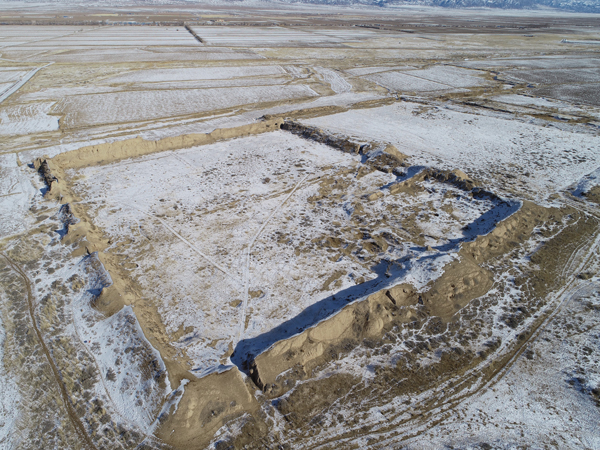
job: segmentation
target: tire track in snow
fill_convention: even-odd
[[[86,448],[93,450],[98,450],[92,441],[79,417],[74,410],[63,382],[59,371],[57,367],[37,325],[31,283],[28,277],[21,267],[11,259],[2,253],[3,257],[14,272],[16,272],[23,280],[27,293],[27,297],[28,307],[33,329],[51,368],[55,382],[60,392],[65,408],[74,428],[76,433],[79,437]]]
[[[166,222],[156,215],[150,214],[138,208],[132,207],[139,211],[143,214],[149,217],[157,220],[166,228],[183,242],[188,245],[191,249],[197,253],[216,268],[228,276],[239,284],[243,284],[241,280],[230,272],[224,267],[212,259],[183,237],[178,233],[169,225]]]
[[[292,190],[276,208],[272,212],[261,226],[248,245],[246,256],[246,264],[244,272],[245,285],[244,286],[244,297],[242,305],[242,311],[240,325],[240,329],[237,337],[236,344],[240,341],[245,329],[248,299],[249,297],[249,284],[250,280],[249,269],[251,251],[254,244],[258,238],[275,215],[291,197],[300,186],[309,176],[309,173],[300,180]]]

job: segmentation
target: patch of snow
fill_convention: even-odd
[[[33,184],[37,181],[37,177],[31,173],[33,170],[24,165],[19,166],[17,162],[17,154],[4,154],[0,156],[0,237],[4,238],[24,232],[30,228],[33,223],[33,219],[29,213],[29,209],[31,205],[31,200],[38,192],[41,187],[41,182],[37,186]]]
[[[30,103],[7,107],[0,109],[0,135],[23,135],[51,131],[59,130],[59,117],[48,115],[55,103],[53,102],[46,102],[44,103]]]
[[[322,117],[304,120],[306,124],[355,137],[360,140],[377,140],[390,142],[404,153],[412,157],[412,164],[432,165],[449,169],[459,168],[468,174],[473,174],[499,192],[503,189],[497,175],[505,173],[507,182],[518,183],[522,190],[538,201],[544,201],[549,194],[564,189],[580,180],[593,167],[600,165],[600,154],[597,150],[598,136],[591,134],[574,132],[501,118],[487,112],[471,113],[455,111],[438,106],[426,107],[415,103],[404,102],[378,108],[351,111]]]
[[[373,74],[382,72],[395,71],[399,71],[411,69],[415,69],[414,67],[408,66],[395,66],[387,67],[383,66],[381,67],[363,67],[350,69],[346,69],[345,72],[353,76],[361,76]]]
[[[68,97],[60,102],[55,108],[55,112],[65,114],[63,124],[66,128],[113,123],[128,122],[191,114],[234,107],[234,106],[312,97],[318,97],[317,93],[305,85],[291,85],[289,86],[260,86],[233,88],[196,89],[165,91],[160,90],[144,91],[128,91],[124,92]]]
[[[593,188],[600,185],[600,167],[585,176],[580,180],[577,183],[574,187],[570,189],[574,195],[579,196],[579,197],[586,194]]]
[[[128,83],[177,81],[210,80],[219,80],[242,77],[277,75],[286,74],[285,70],[279,66],[259,65],[261,66],[210,67],[194,68],[168,69],[153,69],[136,71],[102,80],[106,83]]]
[[[453,87],[446,84],[431,81],[418,76],[412,75],[406,72],[389,71],[365,76],[366,79],[376,83],[390,90],[404,92],[423,92],[449,90]]]
[[[17,81],[21,78],[27,73],[26,71],[18,70],[3,70],[1,71],[0,72],[0,83],[13,83]],[[0,89],[0,93],[2,91],[1,87]]]
[[[568,103],[544,98],[513,94],[508,95],[501,95],[493,97],[491,99],[499,102],[511,104],[521,106],[537,106],[547,108],[562,108],[570,106]]]
[[[81,260],[77,269],[90,278],[82,295],[72,300],[73,329],[77,337],[94,359],[98,367],[103,382],[96,387],[101,391],[105,390],[119,415],[146,432],[151,431],[151,425],[155,422],[157,409],[162,403],[164,398],[171,390],[168,377],[164,376],[165,388],[160,387],[157,374],[166,374],[166,368],[159,353],[146,338],[131,306],[126,306],[118,312],[106,318],[91,306],[95,297],[113,283],[95,253]]]
[[[332,90],[337,94],[347,93],[352,89],[352,85],[347,82],[339,73],[333,70],[320,67],[314,67],[315,71],[322,77],[324,81],[330,84]]]

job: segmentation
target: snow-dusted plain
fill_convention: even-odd
[[[449,33],[414,8],[415,22],[398,31],[381,24],[396,8],[382,8],[358,26],[347,26],[332,5],[293,19],[301,25],[272,26],[270,4],[254,26],[227,26],[205,11],[194,18],[197,38],[183,26],[0,26],[0,443],[0,449],[165,448],[165,443],[214,449],[239,448],[246,435],[271,448],[598,448],[600,390],[598,331],[598,240],[596,195],[600,170],[597,48],[560,43],[563,38],[575,42],[596,33],[594,26],[526,31],[511,27],[494,34],[492,18],[509,21],[512,27],[537,17],[533,14],[477,12],[475,27]],[[368,341],[327,350],[336,354],[280,397],[272,398],[249,378],[251,356],[335,316],[347,305],[403,282],[427,296],[433,284],[475,255],[458,253],[480,235],[495,249],[496,226],[532,207],[525,199],[555,209],[534,210],[533,216],[549,218],[529,233],[511,235],[507,247],[480,267],[492,272],[490,291],[461,307],[453,302],[453,283],[442,292],[457,311],[447,322],[417,314],[386,333],[379,344]],[[266,117],[285,117],[358,142],[391,143],[409,157],[394,172],[369,166],[368,155],[349,154],[283,130],[74,169],[65,168],[73,207],[87,213],[71,219],[63,196],[43,196],[48,189],[33,166],[34,160],[92,145],[139,137],[152,140],[254,124]],[[564,231],[567,236],[552,256],[567,261],[555,277],[564,284],[537,299],[527,277],[548,261],[535,260],[536,253]],[[464,372],[460,367],[434,387],[403,388],[411,370],[435,371],[442,360],[466,362],[465,353],[484,356]],[[410,184],[429,168],[462,171],[484,189],[478,196],[460,184],[428,179]],[[245,394],[228,399],[218,381],[232,375],[240,378],[224,390]],[[235,23],[243,22],[246,9],[228,5]],[[334,387],[310,392],[310,385],[336,379]],[[322,405],[307,413],[298,407],[325,399]],[[472,286],[475,280],[459,275],[456,283]],[[513,345],[525,345],[504,365]],[[128,17],[101,16],[105,24]],[[573,228],[587,237],[568,236]]]
[[[59,128],[59,117],[48,115],[55,103],[43,102],[45,103],[29,103],[12,107],[8,107],[0,110],[0,135],[20,135],[58,130]]]
[[[345,42],[381,36],[383,34],[371,30],[357,29],[351,31],[343,30],[323,30],[318,28],[302,27],[289,28],[283,27],[241,27],[229,26],[225,27],[195,26],[192,28],[203,40],[208,46],[254,47],[279,46],[301,46],[327,44],[341,44]]]
[[[307,120],[308,124],[365,139],[381,139],[391,142],[402,151],[424,164],[441,163],[450,169],[459,168],[501,190],[517,186],[527,195],[542,202],[553,193],[566,188],[577,181],[589,172],[591,167],[600,166],[600,154],[597,150],[600,140],[596,133],[580,133],[514,120],[493,114],[456,111],[443,106],[425,106],[421,104],[406,102],[375,109],[358,110]]]
[[[397,71],[381,70],[377,68],[370,69],[365,78],[383,86],[391,90],[402,92],[419,92],[440,91],[478,86],[485,84],[484,73],[457,67],[437,65],[435,66],[421,70],[409,70]],[[356,72],[356,69],[352,69],[356,75],[362,74],[361,71]]]
[[[219,88],[200,90],[192,89],[188,90],[128,91],[118,93],[96,94],[69,97],[55,106],[52,112],[56,114],[63,114],[63,127],[70,128],[156,119],[223,109],[250,104],[308,98],[317,96],[316,92],[304,85],[292,86],[254,86],[239,88]]]
[[[207,80],[217,80],[241,77],[251,77],[286,74],[285,70],[279,66],[269,66],[262,65],[258,66],[213,67],[205,68],[169,69],[155,69],[151,70],[137,71],[107,79],[105,82],[110,83],[155,82],[178,81]]]

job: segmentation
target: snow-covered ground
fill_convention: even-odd
[[[368,75],[376,73],[398,70],[414,69],[414,67],[406,66],[393,66],[391,67],[362,67],[350,69],[345,70],[345,72],[353,76],[359,76]]]
[[[55,106],[53,112],[57,114],[65,114],[62,123],[64,127],[70,128],[156,119],[229,108],[242,105],[316,97],[317,93],[305,85],[293,85],[291,86],[249,86],[251,87],[176,90],[128,91],[116,93],[96,94],[68,97]]]
[[[18,164],[17,154],[5,154],[0,156],[0,237],[4,238],[26,232],[33,224],[33,219],[28,212],[32,197],[39,192],[32,180],[27,167]]]
[[[373,30],[360,29],[346,30],[323,30],[318,28],[300,27],[291,28],[283,27],[246,27],[224,26],[194,26],[193,29],[208,46],[254,47],[269,46],[302,45],[337,44],[387,34]]]
[[[590,167],[600,166],[599,137],[595,134],[571,132],[495,116],[491,114],[458,112],[439,106],[425,106],[415,103],[404,102],[378,108],[352,111],[306,120],[308,124],[364,139],[378,139],[391,142],[403,152],[414,157],[415,163],[430,164],[440,164],[451,169],[458,168],[496,188],[502,189],[504,185],[498,175],[505,175],[507,185],[514,181],[522,189],[538,200],[544,200],[552,193],[566,188],[577,181],[590,171]]]
[[[2,390],[0,397],[0,450],[9,450],[15,447],[14,437],[14,433],[19,415],[19,411],[18,406],[20,401],[22,401],[16,379],[7,372],[4,363],[4,342],[6,334],[3,327],[2,315],[0,310],[0,383]]]
[[[487,83],[482,77],[484,73],[457,67],[437,65],[426,69],[418,70],[388,71],[375,70],[364,77],[393,91],[417,92],[440,91],[478,86]]]
[[[581,196],[588,193],[595,187],[600,186],[600,166],[598,168],[581,178],[571,190],[575,196]]]
[[[21,70],[14,68],[16,69],[10,70],[0,70],[0,83],[6,83],[10,82],[13,83],[17,81],[28,72],[26,71]],[[0,87],[0,93],[2,89]]]
[[[174,69],[156,69],[136,71],[106,79],[105,82],[110,83],[129,83],[152,82],[181,81],[204,80],[218,80],[235,78],[240,77],[251,77],[286,74],[286,71],[281,66],[257,65],[255,66],[211,67]]]
[[[96,27],[74,26],[37,26],[29,29],[18,26],[3,26],[0,32],[1,41],[0,48],[5,49],[18,46],[20,50],[38,50],[48,48],[75,48],[115,46],[122,47],[130,47],[155,45],[176,46],[191,46],[198,43],[184,27],[161,27],[160,32],[156,28],[146,27]]]
[[[70,175],[77,178],[77,190],[90,207],[94,222],[115,238],[115,251],[127,252],[136,265],[132,273],[142,286],[153,286],[145,292],[156,303],[168,333],[173,334],[182,326],[188,332],[173,344],[185,351],[199,376],[224,363],[223,356],[240,339],[249,339],[268,332],[298,316],[307,308],[318,306],[312,320],[325,317],[337,308],[335,297],[342,297],[345,290],[353,300],[382,287],[391,280],[384,279],[362,286],[363,294],[353,285],[381,277],[381,268],[375,268],[384,257],[391,261],[415,259],[395,282],[407,281],[420,288],[441,274],[441,268],[453,258],[444,252],[457,250],[454,243],[469,238],[463,228],[467,223],[477,227],[477,219],[495,206],[488,200],[477,200],[460,195],[460,191],[425,183],[422,194],[413,199],[389,194],[380,201],[365,203],[362,197],[396,181],[396,176],[375,171],[355,180],[360,158],[281,132],[267,134],[75,171]],[[408,242],[395,246],[384,245],[372,255],[355,244],[355,208],[365,209],[361,218],[374,237],[411,225],[411,213],[421,218],[416,226],[425,236],[422,244],[445,249],[442,253],[422,254],[423,248],[413,248]],[[344,191],[339,201],[325,199],[314,202],[329,185],[319,180],[331,178],[342,183]],[[117,242],[126,238],[137,243],[122,250]],[[319,246],[314,243],[332,240],[341,244]],[[432,207],[439,212],[434,216],[428,216]],[[490,229],[481,229],[476,234],[487,233]],[[297,322],[301,330],[308,324]]]
[[[74,267],[70,267],[64,278],[69,278],[78,273],[82,279],[87,278],[86,286],[79,296],[74,298],[71,305],[72,321],[72,330],[76,339],[93,358],[103,380],[95,386],[100,395],[107,395],[119,416],[146,433],[151,432],[159,409],[164,399],[171,391],[169,380],[165,377],[165,386],[160,386],[159,380],[155,377],[157,373],[166,374],[166,368],[158,351],[154,349],[145,337],[131,306],[126,306],[115,314],[107,318],[92,307],[95,296],[104,288],[109,287],[112,283],[110,276],[104,269],[98,259],[96,254],[92,254]]]
[[[337,94],[349,92],[352,88],[351,84],[346,81],[340,74],[330,69],[319,67],[315,67],[315,69],[323,79],[326,82],[330,84],[332,90]]]

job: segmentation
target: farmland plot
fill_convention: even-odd
[[[320,35],[312,33],[303,29],[294,29],[278,27],[251,28],[243,27],[204,27],[194,26],[194,31],[205,41],[207,45],[214,46],[251,47],[288,45],[293,44],[301,44],[305,45],[327,43],[339,43],[343,41],[333,36]]]
[[[52,112],[65,115],[61,122],[65,128],[71,128],[113,123],[129,122],[192,114],[228,108],[241,105],[299,99],[318,95],[308,87],[302,85],[286,86],[273,86],[238,88],[221,88],[201,90],[147,91],[128,91],[116,93],[100,94],[68,97],[59,103]]]
[[[453,89],[453,87],[449,85],[428,80],[417,75],[413,75],[411,71],[405,72],[389,71],[391,72],[384,72],[371,75],[365,76],[366,79],[376,83],[390,90],[400,92],[419,92],[442,91]]]
[[[0,110],[0,135],[20,135],[32,133],[38,133],[57,130],[59,129],[59,121],[58,117],[48,115],[55,102],[43,102],[41,103],[29,103],[21,105],[7,107]]]
[[[19,70],[0,70],[0,83],[13,83],[17,81],[27,73],[27,71]]]
[[[104,80],[108,83],[129,83],[177,81],[208,80],[218,80],[242,77],[250,77],[287,74],[281,66],[274,66],[262,65],[260,66],[211,67],[201,68],[160,69],[137,71],[114,77]]]

